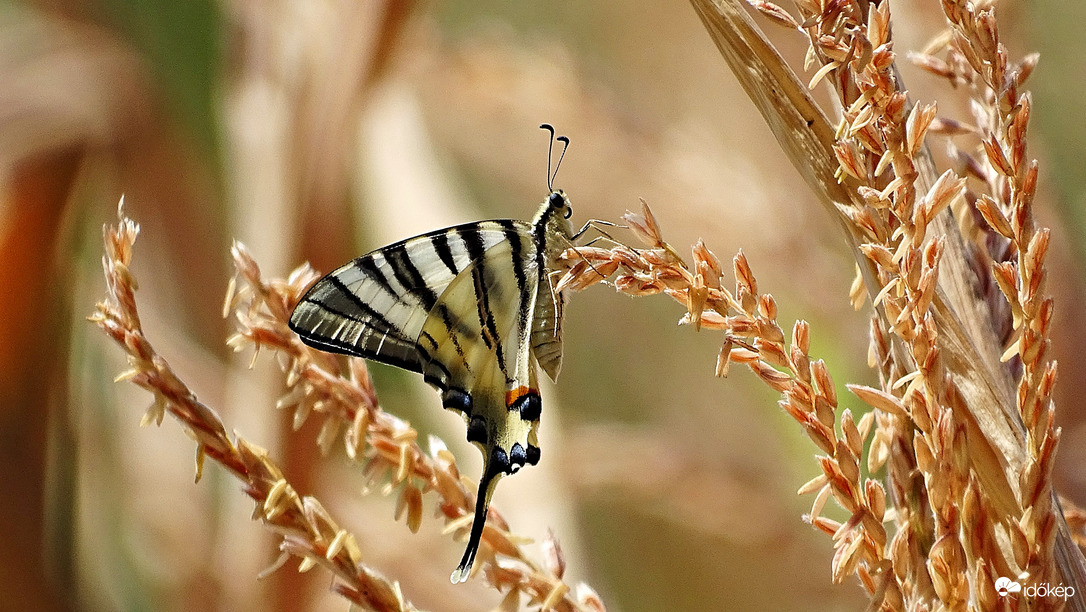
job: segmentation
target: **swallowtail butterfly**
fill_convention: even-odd
[[[464,224],[409,238],[363,255],[317,281],[300,300],[288,323],[306,344],[321,350],[362,357],[419,373],[440,392],[443,406],[461,414],[467,423],[467,439],[484,453],[472,527],[464,556],[451,577],[453,583],[466,581],[476,555],[491,498],[499,479],[541,459],[537,436],[541,407],[536,370],[539,365],[553,381],[559,373],[562,355],[561,332],[564,298],[556,289],[558,256],[575,238],[570,222],[572,207],[564,191],[553,189],[553,180],[565,152],[564,148],[552,174],[548,167],[548,195],[531,222],[501,219]],[[539,127],[550,131],[553,151],[554,129],[546,123]],[[568,137],[556,138],[568,148]]]

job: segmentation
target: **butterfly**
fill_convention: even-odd
[[[556,287],[559,254],[582,232],[572,232],[570,199],[552,184],[570,141],[548,124],[540,125],[551,133],[547,180],[550,193],[530,222],[502,219],[463,224],[409,238],[363,255],[318,280],[299,301],[288,324],[306,344],[321,350],[366,358],[423,374],[424,380],[440,392],[443,407],[461,413],[467,425],[467,439],[483,453],[483,471],[478,487],[473,522],[464,556],[450,578],[453,583],[466,581],[476,556],[491,499],[499,479],[541,459],[537,436],[542,404],[537,382],[537,365],[554,381],[561,367],[564,295]],[[555,139],[565,145],[552,173],[549,165]]]

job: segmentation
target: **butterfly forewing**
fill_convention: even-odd
[[[290,326],[306,342],[320,349],[363,357],[421,373],[425,355],[418,351],[419,334],[430,312],[449,283],[483,251],[507,239],[505,229],[473,223],[433,232],[402,241],[358,258],[321,279],[302,298],[291,317]]]
[[[537,434],[541,405],[535,368],[540,364],[553,380],[561,363],[562,295],[554,290],[556,260],[571,238],[569,201],[560,191],[554,191],[531,222],[500,220],[467,224],[404,240],[364,255],[318,281],[298,303],[289,324],[305,342],[319,349],[369,358],[417,372],[441,392],[443,405],[462,414],[468,425],[467,439],[483,451],[484,467],[477,496],[474,521],[464,557],[452,577],[455,583],[467,579],[479,544],[490,498],[500,477],[539,460]]]

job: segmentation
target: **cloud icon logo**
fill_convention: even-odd
[[[1000,577],[995,582],[994,586],[1000,596],[1005,596],[1011,593],[1020,593],[1023,587],[1017,582],[1013,581],[1006,577]]]

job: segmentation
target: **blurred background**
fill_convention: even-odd
[[[313,422],[291,433],[290,415],[274,411],[282,376],[267,353],[249,370],[250,354],[232,355],[223,342],[232,329],[221,313],[234,238],[249,245],[267,276],[283,276],[306,259],[323,272],[384,243],[447,225],[492,217],[529,218],[546,195],[546,121],[573,141],[555,184],[571,196],[576,224],[590,218],[616,220],[642,196],[651,204],[668,240],[684,254],[699,237],[726,263],[743,248],[764,292],[775,294],[786,330],[799,317],[812,323],[812,355],[826,359],[844,406],[860,412],[843,383],[877,383],[866,365],[867,313],[852,311],[847,296],[854,268],[837,228],[810,197],[686,3],[430,2],[367,0],[270,1],[47,0],[0,3],[0,516],[0,610],[322,610],[347,608],[320,569],[298,575],[295,561],[261,581],[255,576],[277,558],[276,538],[250,519],[251,505],[236,482],[212,464],[194,485],[194,444],[173,421],[139,429],[150,395],[112,380],[125,366],[121,353],[84,319],[103,296],[101,226],[115,220],[118,199],[143,228],[134,262],[144,327],[154,345],[229,428],[268,449],[300,493],[314,495],[358,538],[366,563],[401,583],[405,597],[424,610],[486,610],[502,597],[474,582],[452,587],[447,578],[463,550],[430,519],[416,536],[393,518],[394,500],[362,492],[360,470],[338,449],[322,458]],[[517,533],[539,540],[552,528],[566,552],[569,582],[587,581],[612,610],[856,610],[867,602],[858,584],[830,584],[831,541],[801,521],[812,500],[794,492],[817,473],[815,449],[776,405],[776,396],[739,367],[726,380],[712,377],[721,336],[675,325],[684,310],[666,297],[631,299],[598,285],[573,297],[567,309],[565,359],[560,385],[543,388],[542,464],[503,481],[494,501]],[[1086,48],[1078,29],[1086,4],[1038,0],[999,3],[1000,31],[1014,58],[1039,50],[1042,59],[1028,86],[1035,92],[1030,155],[1041,159],[1041,217],[1054,228],[1049,289],[1057,295],[1058,416],[1063,427],[1058,487],[1076,503],[1086,504],[1086,429],[1079,389],[1086,383],[1082,273],[1086,252],[1086,133]],[[372,366],[383,408],[444,439],[473,479],[481,464],[458,419],[414,375]],[[894,2],[896,51],[918,50],[943,27],[936,2]],[[901,61],[901,70],[914,100],[937,100],[942,115],[968,120],[963,95]],[[794,66],[802,66],[805,39],[759,20]]]

